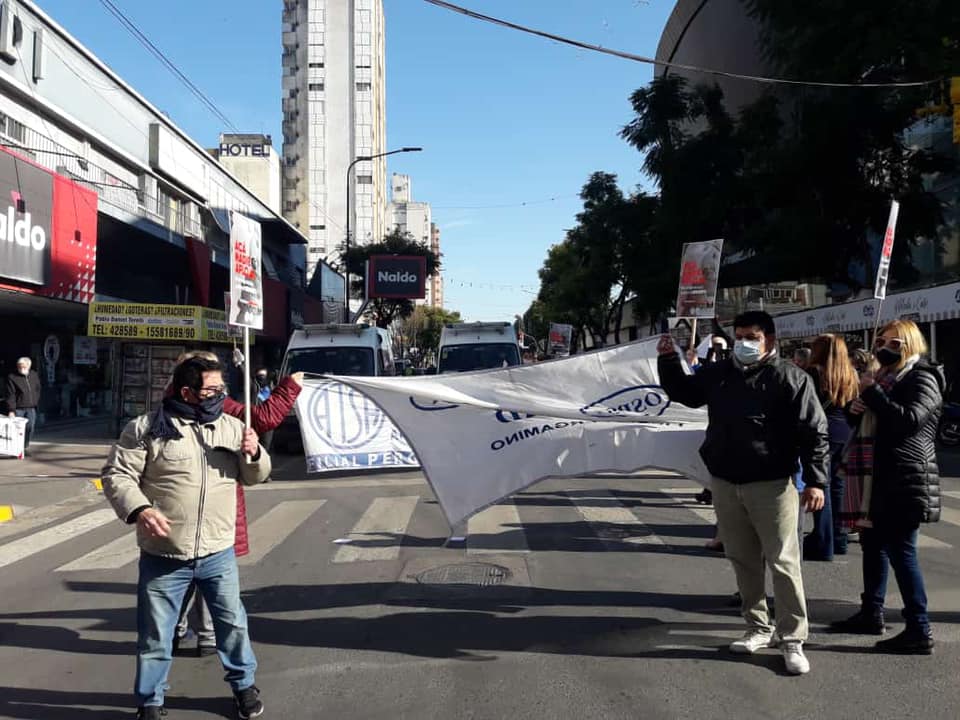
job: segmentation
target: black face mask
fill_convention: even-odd
[[[257,374],[256,379],[257,384],[261,386],[261,387],[266,385],[268,380],[266,375],[258,375]]]
[[[876,359],[882,366],[886,367],[897,364],[902,358],[902,353],[884,347],[876,351]]]

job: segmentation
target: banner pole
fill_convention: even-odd
[[[690,349],[696,349],[697,345],[697,327],[698,321],[697,317],[693,317],[691,323],[691,334]]]
[[[250,330],[248,326],[243,326],[243,347],[244,361],[243,365],[244,387],[244,425],[247,430],[251,428],[251,387],[250,362],[249,358],[250,352],[250,339],[249,334]],[[246,454],[245,459],[247,463],[251,463],[251,456]]]

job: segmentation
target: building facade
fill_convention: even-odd
[[[273,146],[271,136],[254,133],[221,133],[217,148],[211,149],[211,153],[233,175],[274,213],[281,213],[280,187],[281,183],[280,158]]]
[[[306,269],[311,278],[318,262],[327,258],[336,263],[349,224],[351,242],[362,244],[380,241],[385,234],[387,193],[385,157],[353,163],[357,158],[377,155],[385,151],[386,127],[385,62],[385,27],[382,0],[284,0],[282,29],[283,155],[282,210],[285,217],[308,237]]]
[[[428,290],[428,301],[430,305],[435,308],[443,308],[444,298],[442,273],[439,270],[434,276],[429,279]],[[431,222],[431,250],[438,258],[442,256],[441,249],[441,235],[440,228],[435,224]]]
[[[306,245],[306,237],[30,0],[5,0],[0,7],[0,28],[13,28],[0,42],[0,187],[1,235],[7,238],[0,261],[0,319],[6,338],[0,345],[0,375],[11,371],[18,356],[30,356],[45,385],[39,414],[41,424],[90,416],[112,416],[117,422],[155,407],[168,380],[172,361],[185,349],[211,349],[229,361],[233,341],[227,331],[223,304],[229,284],[229,238],[232,213],[239,213],[259,223],[262,234],[263,331],[257,333],[252,361],[276,368],[292,327],[322,316],[322,302],[305,295],[305,266],[297,249]]]
[[[430,248],[439,258],[440,252],[440,230],[432,221],[432,212],[430,203],[413,201],[412,182],[409,175],[393,173],[391,180],[391,200],[387,209],[387,216],[390,231],[397,231],[414,240],[426,248]],[[442,288],[442,280],[439,273],[428,281],[426,298],[416,303],[434,307],[442,307]]]

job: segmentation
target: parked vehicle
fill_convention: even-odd
[[[378,376],[396,374],[390,331],[365,324],[319,324],[306,326],[301,330],[295,330],[292,334],[281,367],[281,376],[302,372],[311,375]],[[273,446],[295,452],[301,450],[302,442],[296,414],[292,411],[274,433]]]
[[[476,322],[448,324],[442,328],[438,355],[439,359],[437,370],[438,374],[453,372],[464,372],[514,366],[520,365],[520,350],[514,326],[507,322]]]

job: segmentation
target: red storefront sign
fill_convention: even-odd
[[[98,194],[0,147],[0,212],[4,212],[3,231],[0,235],[0,283],[9,282],[0,286],[25,293],[88,304],[95,296]]]

